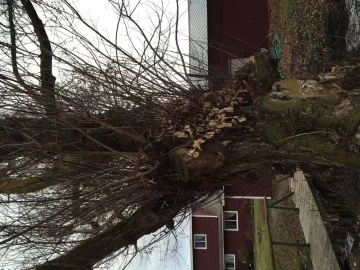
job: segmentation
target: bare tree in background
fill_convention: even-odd
[[[184,217],[233,179],[249,181],[249,173],[271,166],[286,168],[308,164],[315,166],[336,166],[358,171],[360,164],[357,130],[360,112],[357,93],[349,85],[349,78],[360,71],[357,67],[304,83],[307,89],[294,94],[276,84],[270,94],[255,88],[256,80],[250,83],[253,73],[241,74],[228,87],[198,92],[187,75],[188,64],[179,47],[179,5],[173,17],[168,17],[164,3],[152,2],[108,1],[118,18],[116,36],[110,38],[85,19],[72,3],[65,0],[59,1],[1,0],[1,50],[0,85],[1,89],[0,148],[1,235],[0,239],[1,254],[8,261],[39,269],[89,269],[110,256],[136,254],[142,250],[137,245],[137,240],[146,234],[153,234],[153,243],[165,237],[180,223],[172,224],[176,215]],[[139,6],[145,4],[151,12],[152,32],[145,31],[134,14]],[[127,49],[121,42],[120,35],[126,35],[133,48]],[[256,67],[264,55],[258,55],[246,68]],[[92,40],[82,33],[85,29],[97,38]]]

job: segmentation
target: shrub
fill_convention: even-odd
[[[243,244],[239,247],[238,251],[239,257],[242,263],[252,264],[253,262],[253,256],[254,256],[252,248],[244,244]]]

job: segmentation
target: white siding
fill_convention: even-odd
[[[207,4],[207,0],[189,0],[189,36],[190,42],[189,46],[190,66],[189,73],[196,75],[207,75],[208,69],[208,31]],[[192,80],[196,86],[199,84],[203,87],[205,86],[205,80],[200,78],[192,77]]]

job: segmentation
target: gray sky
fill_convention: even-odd
[[[155,245],[151,255],[144,254],[141,256],[137,256],[130,265],[129,270],[136,270],[140,269],[145,270],[181,270],[190,269],[190,251],[189,226],[189,222],[187,219],[179,228],[174,234],[162,241]],[[122,259],[120,256],[114,263],[110,269],[111,270],[118,270],[121,263]],[[142,240],[138,241],[138,244],[141,245],[141,243],[147,243],[147,239],[152,238],[145,236]],[[174,236],[174,235],[176,236],[176,241]]]
[[[117,23],[118,17],[114,11],[112,6],[106,1],[102,0],[77,0],[76,5],[83,16],[93,22],[103,35],[104,33],[111,41],[115,41]],[[150,31],[154,28],[152,24],[157,22],[156,14],[153,10],[155,4],[159,10],[163,6],[165,11],[165,15],[163,19],[163,31],[168,25],[168,20],[176,14],[176,5],[174,0],[142,0],[139,5],[137,5],[136,11],[132,16],[139,24],[144,32],[150,35]],[[179,45],[182,53],[187,54],[189,49],[188,32],[188,16],[187,12],[188,6],[188,0],[179,0],[180,17],[179,22]],[[134,56],[136,56],[135,51],[131,48],[133,47],[126,36],[127,32],[125,30],[124,25],[120,25],[118,35],[118,43],[122,47],[134,52]],[[129,31],[135,46],[141,46],[142,41],[136,31],[130,29]],[[94,36],[91,31],[79,25],[82,34],[90,38]],[[173,37],[170,44],[172,49],[175,49],[175,40]],[[127,0],[135,6],[138,1],[136,0]]]
[[[145,256],[138,256],[132,263],[129,268],[131,270],[139,269],[148,270],[182,270],[189,269],[190,261],[189,223],[185,221],[174,234],[177,235],[176,241],[173,236],[155,245],[151,255]],[[87,19],[91,19],[100,31],[111,40],[114,41],[117,21],[117,17],[108,2],[103,0],[75,0],[78,11]],[[182,53],[187,54],[189,46],[187,37],[188,33],[187,0],[179,0],[180,3],[181,15],[179,26],[179,43]],[[154,15],[145,0],[139,7],[138,12],[134,14],[145,31],[150,25]],[[120,28],[120,34],[118,40],[121,46],[127,47],[127,51],[132,52],[130,43],[125,34],[125,28]],[[169,17],[175,14],[175,10],[174,0],[163,0],[162,2]],[[81,34],[93,41],[95,37],[91,31],[79,25]],[[119,257],[108,269],[117,270],[123,258]],[[66,48],[77,47],[75,51],[82,52],[81,48],[76,43],[67,43]],[[143,46],[137,38],[136,31],[131,37],[135,45]],[[8,261],[6,270],[11,269],[17,269],[18,264],[12,267],[12,262]],[[137,243],[140,245],[150,239],[149,236],[146,236]],[[49,31],[50,35],[58,34],[61,39],[61,34]],[[153,0],[153,3],[161,4],[161,0]],[[175,49],[175,38],[170,45]],[[4,259],[0,258],[0,264],[5,263]],[[61,75],[54,74],[61,81]],[[168,250],[173,252],[164,252]]]
[[[128,269],[133,270],[137,269],[148,270],[181,270],[190,269],[190,251],[189,226],[188,221],[183,223],[180,227],[174,234],[177,235],[177,242],[173,235],[155,245],[151,255],[137,256],[130,265]],[[106,33],[110,40],[115,40],[115,36],[117,17],[110,6],[103,0],[78,0],[77,5],[83,16],[92,20],[103,33]],[[188,0],[179,0],[181,14],[179,25],[179,43],[182,53],[187,54],[189,48],[188,37],[188,21],[187,10]],[[146,5],[148,1],[146,0],[139,6],[138,11],[135,15],[145,31],[151,24],[151,19],[154,19],[151,9]],[[153,0],[153,3],[160,4],[162,3],[166,8],[167,13],[169,17],[175,14],[176,8],[173,0]],[[131,52],[131,46],[126,37],[121,34],[125,34],[124,29],[120,30],[119,40],[124,46],[128,46]],[[119,257],[110,268],[112,270],[118,270],[123,258]],[[146,243],[151,237],[146,236],[137,243],[141,246],[141,242]],[[91,32],[84,28],[83,34],[92,37]],[[135,32],[133,36],[133,41],[138,42]],[[172,45],[175,49],[175,40],[173,40]],[[173,252],[166,252],[167,249]]]

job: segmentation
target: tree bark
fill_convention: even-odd
[[[134,245],[140,237],[158,230],[174,218],[180,209],[176,210],[161,210],[158,204],[153,205],[144,205],[128,218],[109,229],[87,240],[61,256],[36,267],[35,270],[62,270],[85,269],[91,269],[94,265],[117,251],[130,245]]]
[[[27,250],[35,247],[30,245],[43,236],[32,232],[49,224],[61,228],[66,226],[61,219],[71,220],[85,217],[86,222],[119,211],[122,220],[114,225],[108,218],[104,231],[99,227],[97,233],[62,255],[35,267],[39,270],[91,269],[97,263],[118,251],[136,243],[139,238],[162,228],[183,210],[195,205],[207,195],[212,195],[233,179],[245,179],[247,173],[276,164],[293,167],[308,164],[342,167],[359,170],[360,122],[359,95],[338,83],[338,78],[317,82],[296,80],[296,90],[279,85],[269,94],[256,92],[252,84],[241,79],[240,87],[231,86],[212,91],[186,91],[192,84],[175,81],[173,73],[185,78],[172,66],[173,62],[153,48],[145,33],[122,5],[120,14],[135,24],[155,55],[154,64],[147,55],[146,47],[139,61],[116,44],[112,43],[93,27],[88,24],[68,1],[64,1],[67,8],[64,17],[73,15],[91,29],[111,52],[108,56],[78,32],[69,28],[91,54],[96,65],[88,64],[77,55],[60,44],[58,60],[65,65],[64,74],[75,74],[69,87],[59,85],[59,92],[55,92],[55,78],[52,73],[54,53],[44,25],[30,0],[20,0],[34,30],[33,38],[14,16],[14,1],[7,0],[10,44],[8,48],[13,72],[11,78],[1,74],[1,79],[11,83],[8,95],[17,95],[18,100],[31,100],[38,104],[14,105],[15,115],[0,119],[0,164],[4,167],[11,163],[33,160],[43,169],[60,160],[69,188],[76,187],[68,193],[75,196],[62,204],[40,204],[40,210],[50,206],[46,215],[24,220],[24,229],[19,232],[8,230],[9,236],[0,242],[4,246],[13,242]],[[36,42],[40,51],[40,77],[23,67],[23,72],[38,80],[38,86],[29,85],[22,77],[18,55],[21,35],[26,35]],[[106,73],[108,62],[116,68],[109,77],[113,82],[100,79]],[[47,192],[29,195],[31,200],[49,199]],[[58,8],[44,3],[44,16],[49,5],[50,14],[61,14]],[[122,64],[118,58],[112,59],[113,51],[127,59],[130,64]],[[56,245],[45,249],[49,256],[56,252]],[[101,99],[111,91],[114,95],[114,100]],[[4,185],[0,192],[14,191],[11,187]],[[42,177],[52,182],[57,174]],[[32,174],[28,167],[22,168],[24,175]],[[155,164],[158,164],[144,173],[137,173]],[[60,236],[61,249],[67,245]],[[75,226],[80,227],[84,224],[74,221]],[[117,72],[126,71],[119,79]],[[125,108],[112,108],[118,103]],[[65,195],[58,185],[60,197]],[[75,217],[69,212],[75,207]],[[35,58],[32,53],[28,52],[27,57]],[[2,103],[5,109],[11,102]],[[163,43],[160,30],[158,39]],[[14,223],[23,222],[21,218]]]

